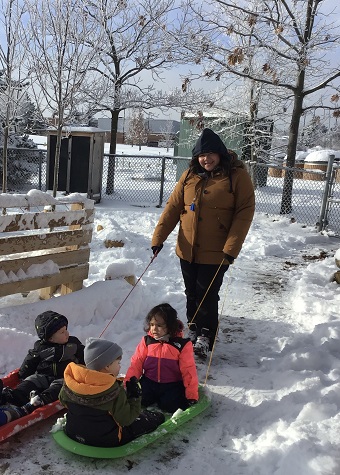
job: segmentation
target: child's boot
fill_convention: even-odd
[[[0,405],[9,404],[10,404],[14,403],[12,389],[8,387],[4,387],[3,384],[2,380],[0,380],[0,390],[1,388],[0,395]]]
[[[3,388],[3,382],[0,378],[0,405],[4,404],[6,402],[4,401],[3,400],[2,394]]]
[[[30,395],[31,399],[30,402],[20,407],[12,404],[7,404],[0,407],[0,426],[7,424],[7,423],[25,416],[31,413],[38,407],[43,405],[43,403],[38,395],[32,394]],[[34,391],[30,392],[34,394]]]
[[[0,408],[0,426],[7,424],[7,423],[20,418],[28,414],[28,413],[25,407],[19,407],[14,405],[8,404],[1,407]]]

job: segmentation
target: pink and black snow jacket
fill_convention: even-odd
[[[144,336],[138,345],[132,358],[130,366],[126,374],[125,381],[129,381],[131,377],[135,376],[139,379],[142,375],[158,383],[166,383],[183,381],[185,389],[185,395],[187,399],[198,400],[198,382],[197,371],[194,359],[193,346],[191,341],[182,337],[182,332],[175,337],[171,337],[168,341],[157,340],[153,338],[149,331],[148,335]]]

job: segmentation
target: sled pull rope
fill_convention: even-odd
[[[225,259],[223,257],[223,259],[217,270],[210,283],[201,301],[198,306],[194,315],[189,323],[189,329],[190,327],[190,326],[193,322],[204,300],[208,292],[216,277]]]
[[[100,339],[104,333],[107,329],[117,314],[128,298],[134,289],[140,281],[147,270],[154,260],[156,256],[155,254],[151,259],[149,263],[143,272],[138,279],[136,283],[129,292],[121,304],[103,330],[99,336]]]
[[[219,315],[218,324],[215,336],[211,353],[209,360],[205,378],[203,385],[203,386],[207,386],[206,385],[209,374],[211,364],[214,351],[216,342],[217,334],[218,336],[219,327],[221,316],[223,313],[223,311],[231,280],[232,270],[233,269],[231,269],[228,276],[228,280],[226,285],[225,288],[223,301],[221,311]]]

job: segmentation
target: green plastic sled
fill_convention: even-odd
[[[210,399],[200,386],[199,390],[200,398],[198,403],[183,411],[179,415],[173,416],[168,415],[166,421],[158,427],[155,431],[141,436],[125,445],[118,447],[106,448],[90,446],[79,443],[71,439],[62,430],[52,433],[55,442],[68,451],[75,453],[82,456],[94,458],[118,458],[130,455],[142,449],[166,434],[173,432],[180,426],[200,414],[210,406]]]

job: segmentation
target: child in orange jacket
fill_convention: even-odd
[[[117,377],[120,370],[120,363],[123,352],[121,347],[112,341],[96,338],[89,338],[86,342],[84,354],[86,366],[71,363],[65,368],[64,383],[59,395],[60,402],[68,409],[66,424],[64,428],[65,432],[70,438],[86,445],[101,447],[114,447],[123,445],[142,435],[153,431],[164,422],[164,414],[157,411],[141,411],[141,399],[140,388],[137,380],[131,380],[126,383],[126,392]]]
[[[146,317],[144,329],[147,333],[139,343],[131,359],[131,363],[126,375],[125,381],[129,381],[131,377],[136,376],[140,381],[142,389],[142,405],[146,407],[156,403],[160,409],[171,413],[175,412],[178,408],[185,409],[198,401],[198,382],[197,371],[195,363],[192,343],[189,339],[183,338],[183,323],[178,319],[176,310],[167,303],[163,303],[152,308]]]

